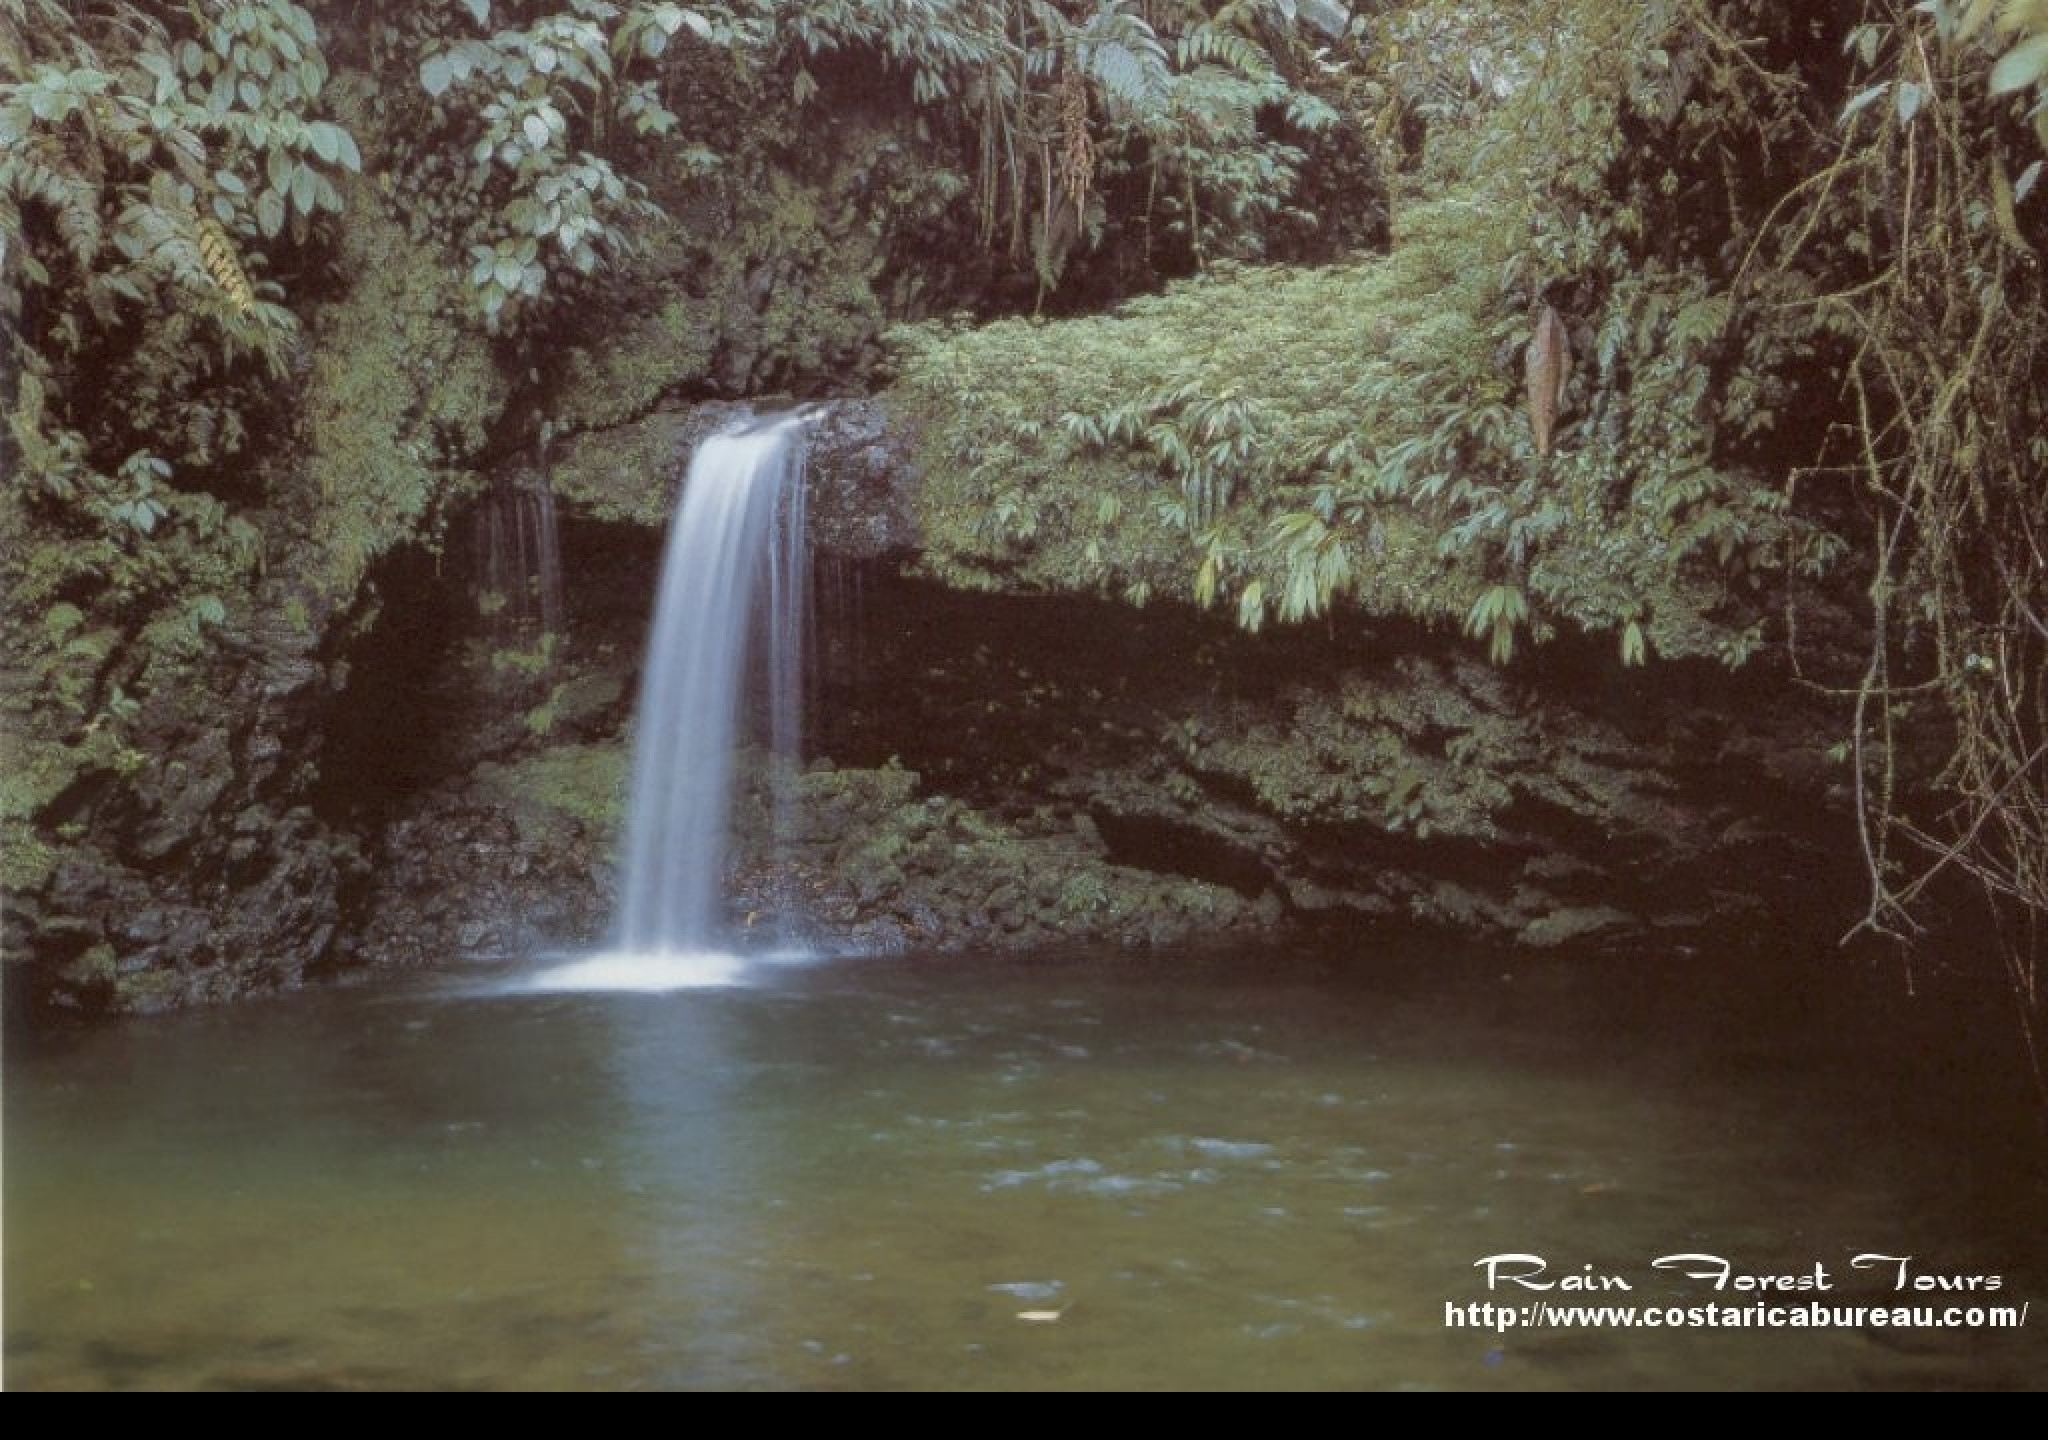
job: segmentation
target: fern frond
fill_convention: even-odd
[[[1261,83],[1269,83],[1277,79],[1270,57],[1262,47],[1243,34],[1206,23],[1192,27],[1180,37],[1177,47],[1180,66],[1184,70],[1203,64],[1214,64]]]
[[[1106,9],[1098,12],[1078,34],[1074,55],[1081,70],[1112,104],[1144,118],[1158,112],[1169,92],[1172,78],[1165,47],[1151,27],[1138,17],[1121,11]]]

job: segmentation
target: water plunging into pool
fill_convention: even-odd
[[[693,457],[667,546],[638,707],[622,866],[620,904],[611,951],[540,975],[538,988],[666,989],[735,983],[746,969],[725,931],[722,883],[731,818],[734,762],[751,689],[765,712],[763,730],[778,770],[776,793],[787,797],[800,752],[807,559],[803,474],[805,411],[705,439]]]

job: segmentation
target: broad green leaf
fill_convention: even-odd
[[[2048,33],[2033,36],[2006,53],[1993,68],[1990,79],[1991,92],[1995,95],[2003,95],[2037,84],[2048,71]]]
[[[332,164],[336,162],[340,153],[339,137],[342,133],[338,127],[323,121],[316,121],[308,126],[308,140],[314,152],[323,163]]]
[[[429,95],[437,98],[446,92],[453,81],[453,75],[448,59],[445,55],[434,55],[422,62],[420,70],[421,84]]]
[[[231,171],[221,169],[214,172],[213,179],[216,186],[226,194],[238,196],[245,194],[247,190],[245,183]]]
[[[489,23],[491,6],[488,0],[463,0],[463,4],[479,27],[487,27]]]
[[[1890,82],[1884,82],[1865,89],[1852,98],[1844,107],[1841,118],[1845,122],[1881,98],[1891,87]]]
[[[1254,579],[1246,585],[1240,594],[1237,619],[1240,627],[1255,634],[1262,628],[1265,615],[1263,584],[1260,580]]]
[[[1952,0],[1921,0],[1913,7],[1916,11],[1930,15],[1934,22],[1937,38],[1945,45],[1955,37],[1958,16]]]

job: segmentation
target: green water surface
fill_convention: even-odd
[[[1649,1266],[1673,1252],[1718,1253],[1747,1273],[1827,1271],[1844,1303],[1884,1298],[1892,1279],[1847,1270],[1856,1252],[1906,1254],[1929,1273],[2000,1275],[2000,1302],[2038,1301],[2044,1243],[2038,1119],[1996,1004],[1959,1027],[1876,981],[1821,963],[1740,987],[1709,962],[1531,962],[1355,947],[1338,953],[850,960],[770,970],[752,987],[655,995],[506,995],[497,970],[298,994],[234,1009],[13,1035],[6,1058],[5,1380],[13,1389],[252,1387],[1577,1387],[2040,1386],[2042,1315],[2021,1331],[1488,1331],[1446,1326],[1445,1304],[1489,1299],[1474,1261],[1509,1251],[1630,1281],[1625,1299],[1699,1303],[1712,1293]]]

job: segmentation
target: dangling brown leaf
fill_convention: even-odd
[[[1570,342],[1562,321],[1552,306],[1545,304],[1539,310],[1526,356],[1526,373],[1529,413],[1537,454],[1546,457],[1552,453],[1555,423],[1562,405],[1571,365]]]
[[[2001,154],[1994,150],[1991,158],[1992,174],[1993,218],[2001,239],[2032,261],[2034,253],[2021,232],[2016,213],[2016,194],[2014,185],[2008,174]]]
[[[1059,133],[1061,150],[1058,165],[1060,188],[1064,199],[1072,206],[1077,231],[1085,225],[1086,206],[1095,171],[1095,149],[1088,127],[1088,93],[1078,74],[1071,68],[1062,71],[1059,87]]]

